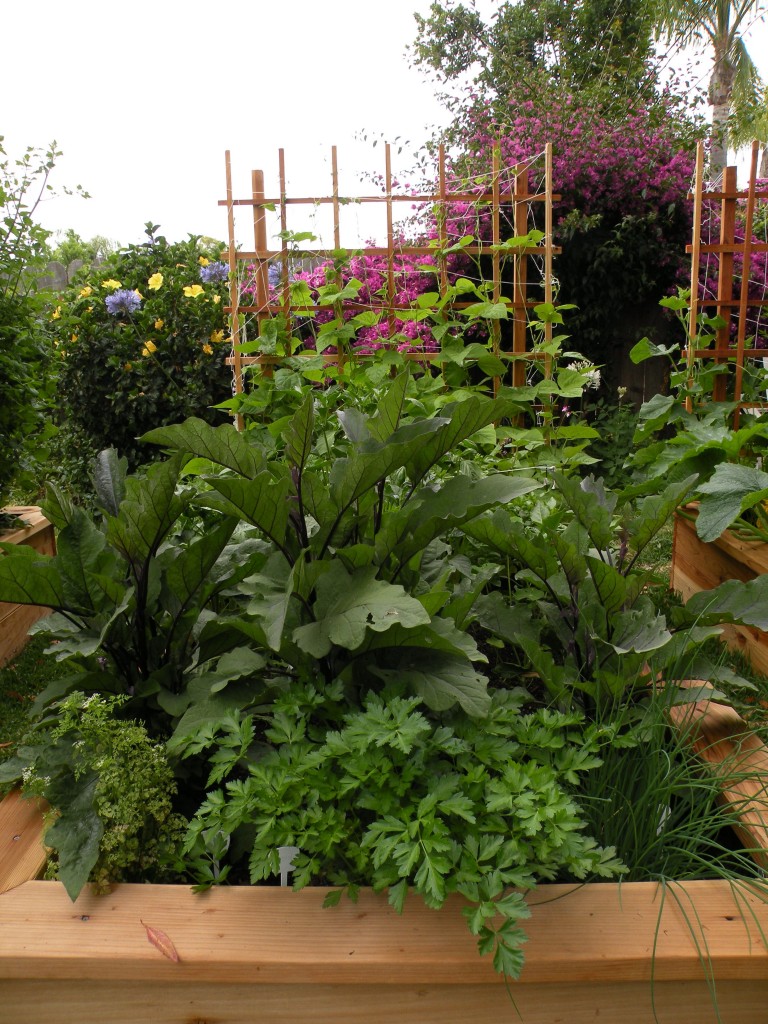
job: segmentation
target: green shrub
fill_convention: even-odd
[[[194,235],[184,242],[170,243],[148,223],[148,241],[116,253],[68,288],[50,315],[61,360],[59,393],[66,436],[77,438],[80,449],[86,437],[96,451],[113,446],[135,466],[151,457],[145,448],[140,450],[135,438],[158,424],[171,424],[194,414],[211,422],[222,422],[225,414],[211,411],[211,406],[229,396],[231,374],[225,363],[227,267],[217,261],[219,251],[203,246]]]
[[[18,477],[30,468],[35,453],[31,439],[37,437],[45,421],[48,392],[50,388],[46,337],[40,316],[41,298],[34,290],[36,277],[43,268],[47,256],[46,241],[49,233],[36,222],[35,213],[42,196],[50,191],[49,179],[59,153],[53,144],[45,151],[29,147],[20,158],[13,160],[7,157],[0,138],[0,507],[12,482],[24,484]]]

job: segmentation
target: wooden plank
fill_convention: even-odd
[[[38,876],[45,866],[46,852],[42,844],[43,815],[47,805],[41,800],[23,798],[18,790],[13,790],[0,803],[0,894]]]
[[[674,706],[670,711],[670,718],[681,732],[691,732],[691,746],[721,782],[722,799],[729,805],[741,821],[737,831],[745,847],[762,868],[768,868],[768,747],[749,727],[732,707],[704,699],[690,704]],[[692,681],[691,686],[709,686],[705,681]]]
[[[326,889],[309,888],[297,893],[277,887],[222,887],[201,895],[181,886],[118,885],[107,897],[84,892],[73,905],[60,883],[30,881],[0,896],[0,979],[36,978],[129,981],[197,981],[262,985],[302,983],[366,985],[479,985],[504,988],[504,979],[494,971],[490,959],[479,955],[462,913],[463,900],[452,899],[437,913],[413,897],[399,916],[381,896],[364,889],[357,904],[344,899],[338,908],[322,909]],[[700,981],[703,943],[716,968],[717,980],[761,981],[768,987],[768,955],[759,933],[768,934],[768,904],[743,885],[735,894],[729,882],[703,880],[668,885],[664,893],[656,883],[543,885],[528,899],[534,913],[527,925],[526,968],[515,988],[553,981],[603,984],[620,981]],[[148,941],[145,925],[164,931],[174,945],[181,960],[173,963]]]
[[[655,1020],[668,1024],[754,1024],[764,1019],[768,985],[761,981],[727,981],[717,985],[718,1017],[704,982],[565,984],[555,981],[505,990],[497,986],[360,985],[356,986],[306,984],[301,981],[286,985],[231,984],[212,986],[199,983],[186,972],[183,983],[88,981],[7,981],[2,983],[3,1011],[9,1024],[213,1024],[383,1024],[594,1024],[647,1024]]]
[[[704,544],[695,532],[695,521],[687,517],[696,511],[689,505],[682,515],[676,515],[674,527],[673,552],[670,586],[686,600],[697,592],[713,589],[721,583],[734,579],[747,582],[768,571],[768,545],[745,540],[728,531],[714,542]],[[743,653],[757,670],[768,675],[768,633],[752,626],[725,626],[722,635],[724,640],[730,647]]]
[[[0,602],[0,666],[5,665],[22,650],[26,644],[29,630],[34,623],[49,613],[50,609],[37,606]],[[16,545],[22,544],[32,547],[42,555],[56,555],[55,530],[37,506],[15,506],[1,510],[21,515],[27,525],[11,529],[0,534],[0,541]]]

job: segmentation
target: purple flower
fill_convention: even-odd
[[[119,289],[105,299],[106,306],[109,313],[115,316],[123,314],[130,314],[140,308],[141,300],[135,291],[127,289]]]
[[[224,281],[228,279],[229,271],[228,265],[219,261],[200,267],[200,277],[203,283],[211,283]]]

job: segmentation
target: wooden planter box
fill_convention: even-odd
[[[768,544],[742,540],[729,531],[713,542],[704,542],[699,539],[695,527],[695,507],[687,506],[675,519],[674,528],[671,582],[672,589],[680,592],[685,600],[701,590],[709,590],[728,580],[736,579],[747,582],[768,571]],[[731,648],[740,650],[761,673],[768,674],[768,634],[754,627],[725,626],[722,635]]]
[[[4,665],[23,649],[26,643],[29,628],[39,619],[48,613],[49,609],[28,605],[11,604],[0,602],[0,666]],[[38,506],[20,506],[2,510],[15,513],[23,517],[29,525],[0,533],[0,541],[12,544],[22,544],[30,546],[42,554],[53,556],[56,552],[54,528],[43,515]]]
[[[495,1024],[522,1019],[523,1024],[648,1024],[656,1019],[664,1024],[753,1024],[764,1019],[768,996],[768,903],[758,895],[721,881],[694,881],[661,889],[656,883],[542,885],[529,899],[532,909],[523,978],[507,987],[487,957],[480,958],[456,898],[437,913],[413,897],[399,917],[382,897],[365,890],[356,905],[345,899],[338,908],[322,909],[323,890],[225,886],[199,896],[180,886],[118,885],[108,897],[84,892],[74,905],[58,882],[20,881],[35,875],[41,863],[39,809],[14,794],[0,808],[0,875],[16,885],[0,896],[0,1017],[12,1024],[294,1024]],[[681,722],[696,726],[695,740],[715,766],[734,756],[756,784],[750,793],[725,791],[726,799],[752,800],[743,810],[752,839],[766,843],[766,785],[768,756],[759,741],[749,741],[736,714],[699,701],[680,711]],[[179,957],[176,963],[148,940],[147,927],[163,933]]]

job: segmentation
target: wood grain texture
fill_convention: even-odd
[[[14,790],[0,802],[0,894],[38,876],[45,866],[46,854],[42,842],[44,802],[37,799],[23,799],[18,790]]]
[[[504,985],[488,958],[479,956],[462,914],[462,900],[453,900],[438,914],[412,899],[401,917],[381,897],[364,890],[357,905],[345,900],[338,908],[322,909],[324,889],[310,888],[297,893],[277,887],[223,887],[200,896],[181,886],[120,885],[107,897],[84,892],[74,905],[59,883],[32,881],[0,895],[0,978],[48,978],[179,981],[181,977],[214,983],[289,984],[295,982],[325,984]],[[696,981],[701,978],[700,944],[705,941],[721,980],[768,979],[768,955],[760,939],[760,927],[768,936],[768,903],[745,888],[735,894],[730,885],[719,881],[694,881],[661,889],[654,883],[543,885],[532,896],[523,985],[557,979],[564,982],[650,981],[654,948],[656,980]],[[164,931],[178,952],[179,963],[170,961],[148,941],[145,925]]]
[[[752,1024],[765,1020],[766,982],[724,982],[717,987],[718,1017],[704,982],[657,982],[652,989],[648,983],[571,984],[555,982],[513,986],[509,994],[502,986],[464,985],[359,985],[307,984],[301,981],[286,985],[231,984],[214,987],[186,979],[184,984],[91,982],[85,989],[75,981],[44,981],[33,985],[10,981],[2,986],[4,1020],[11,1024],[370,1024],[602,1024],[686,1024]]]
[[[4,665],[23,649],[26,643],[29,628],[37,621],[48,613],[49,609],[41,607],[0,602],[0,666]],[[52,555],[56,553],[54,529],[37,506],[16,506],[2,510],[21,515],[28,525],[0,533],[0,540],[4,543],[29,545],[44,555]]]
[[[381,897],[362,891],[359,903],[323,910],[324,890],[310,889],[297,893],[277,888],[223,888],[201,896],[181,887],[121,885],[109,896],[84,895],[73,905],[57,882],[30,882],[0,897],[0,1001],[5,1019],[20,1024],[244,1024],[350,1024],[365,1021],[405,1024],[479,1024],[518,1019],[503,980],[477,952],[456,900],[437,913],[414,900],[399,917]],[[667,1024],[698,1024],[715,1020],[701,959],[703,947],[716,982],[721,1020],[726,1024],[759,1020],[768,999],[768,957],[757,932],[768,929],[768,905],[746,891],[736,897],[727,883],[702,881],[671,887],[664,895],[654,883],[542,886],[529,900],[535,909],[528,926],[527,963],[521,980],[510,985],[512,997],[526,1024],[580,1024],[595,1020],[639,1024],[652,1020],[652,998]],[[164,930],[181,957],[175,964],[148,942],[143,922]]]
[[[728,580],[747,582],[768,571],[768,545],[742,540],[728,531],[715,541],[707,543],[700,540],[695,530],[695,520],[679,515],[675,517],[671,579],[671,588],[681,593],[685,600],[700,591],[709,590]],[[738,626],[726,626],[723,630],[723,638],[731,648],[741,651],[759,671],[768,674],[768,634],[754,627]],[[689,514],[695,514],[695,508],[688,506],[685,511]]]

